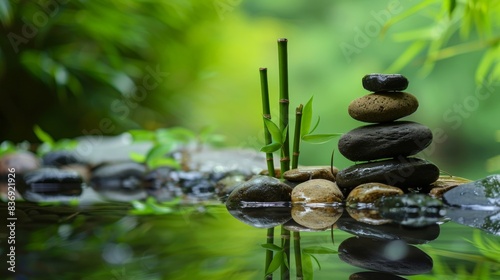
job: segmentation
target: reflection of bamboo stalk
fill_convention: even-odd
[[[273,257],[273,251],[271,250],[266,250],[265,270],[265,274],[267,272]],[[269,228],[267,231],[267,237],[266,244],[273,244],[274,240],[274,228]],[[269,275],[268,273],[265,277],[266,280],[272,280],[273,278],[273,276],[271,272]]]
[[[303,279],[302,266],[301,252],[300,241],[300,232],[298,231],[294,232],[293,231],[294,245],[295,260],[296,268],[296,279]]]
[[[281,278],[282,280],[286,280],[290,279],[290,273],[289,269],[290,261],[290,231],[284,228],[282,224],[281,229],[282,247],[285,255],[283,260],[284,262],[281,266]]]
[[[267,72],[267,68],[259,68],[260,74],[261,89],[263,112],[263,117],[270,120],[271,118],[269,100],[268,85]],[[275,177],[274,163],[273,158],[273,153],[266,153],[266,159],[269,176]],[[265,268],[265,272],[267,272],[273,257],[273,250],[266,250]],[[274,240],[274,228],[269,228],[267,231],[267,237],[266,244],[273,244]],[[265,124],[264,125],[265,144],[267,145],[272,143],[271,135]],[[272,280],[273,277],[271,272],[271,274],[266,275],[265,279]]]

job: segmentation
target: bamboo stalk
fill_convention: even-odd
[[[289,135],[288,129],[289,119],[289,101],[288,78],[288,72],[287,49],[287,38],[279,38],[278,41],[279,74],[279,83],[280,101],[279,99],[280,107],[280,130],[283,131],[287,128],[283,142],[283,145],[281,151],[281,157],[280,161],[281,165],[281,172],[282,176],[285,171],[289,170],[290,166]]]
[[[301,126],[302,114],[303,106],[301,103],[296,109],[295,132],[294,130],[294,134],[293,150],[292,159],[292,169],[294,169],[298,167],[298,161],[300,153],[300,140]]]
[[[259,70],[260,74],[261,92],[262,97],[262,101],[263,117],[270,120],[271,118],[270,108],[269,95],[268,87],[267,68],[260,68]],[[273,153],[266,153],[266,160],[269,176],[275,177]],[[272,143],[271,134],[264,123],[264,128],[265,144],[267,145]]]
[[[271,250],[266,250],[265,268],[264,273],[266,273],[273,258],[273,251]],[[274,228],[270,228],[268,229],[267,230],[267,237],[266,244],[273,244],[274,242]],[[265,274],[265,279],[268,280],[272,280],[273,278],[273,274],[271,273],[266,275]]]
[[[281,276],[281,280],[289,280],[290,278],[290,273],[289,269],[290,263],[290,231],[284,228],[283,224],[281,227],[281,235],[283,252],[286,254],[286,259],[285,257],[284,262],[286,262],[286,265],[284,264],[281,265],[281,271],[280,269]]]

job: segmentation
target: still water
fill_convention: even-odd
[[[156,211],[157,215],[147,215],[148,209],[133,212],[131,203],[105,203],[88,206],[42,205],[19,201],[16,208],[18,218],[15,229],[15,272],[8,271],[7,256],[9,249],[7,242],[10,231],[5,227],[0,230],[1,254],[1,279],[225,279],[264,279],[266,250],[262,245],[266,243],[267,229],[253,227],[234,218],[222,204],[216,202],[191,205],[169,205]],[[500,236],[449,221],[439,225],[435,240],[418,242],[411,246],[419,249],[431,258],[432,270],[418,275],[403,275],[396,279],[500,279]],[[343,262],[337,253],[345,240],[358,241],[355,236],[334,225],[333,229],[300,232],[300,240],[292,240],[298,235],[291,234],[290,265],[290,279],[296,279],[297,266],[293,249],[300,244],[300,252],[311,257],[301,265],[312,267],[312,272],[305,269],[304,279],[348,279],[352,274],[369,270]],[[274,232],[274,245],[281,246],[281,233],[279,225]],[[4,222],[7,204],[2,202],[0,216]],[[280,268],[273,275],[273,279],[281,279]],[[369,279],[390,279],[381,277]]]

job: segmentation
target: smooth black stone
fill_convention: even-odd
[[[338,146],[340,153],[350,160],[355,161],[365,161],[402,156],[407,156],[414,155],[426,148],[432,141],[432,131],[427,127],[418,123],[406,121],[397,121],[388,123],[370,125],[359,127],[346,133],[339,139]]]
[[[362,84],[365,89],[373,92],[384,91],[400,91],[405,90],[408,86],[409,82],[407,78],[400,74],[381,74],[376,73],[372,74],[365,75],[362,79]]]
[[[146,169],[144,165],[133,162],[126,162],[124,163],[115,163],[101,166],[92,171],[91,182],[92,187],[97,190],[110,190],[133,191],[143,188]]]
[[[476,210],[464,208],[460,208],[450,207],[447,211],[447,216],[453,221],[457,223],[472,227],[477,228],[489,233],[500,236],[500,210],[491,211],[481,210]]]
[[[385,197],[380,198],[375,204],[380,214],[383,218],[390,219],[394,222],[411,227],[420,228],[435,224],[443,219],[445,212],[443,204],[440,200],[433,198],[426,194],[417,194],[414,193],[397,196]]]
[[[278,179],[272,177],[260,175],[256,175],[249,180],[238,185],[229,196],[226,202],[227,209],[237,209],[241,204],[241,202],[290,202],[292,189],[291,187],[283,183]]]
[[[444,193],[443,199],[448,205],[472,208],[500,208],[500,175],[492,175],[480,180],[460,185]]]
[[[386,241],[360,237],[352,237],[345,240],[340,244],[338,249],[339,253],[339,258],[346,263],[362,268],[394,274],[407,275],[423,274],[431,271],[433,266],[433,261],[431,257],[416,247],[408,244],[400,240],[386,240]]]
[[[75,152],[65,150],[62,150],[58,151],[54,151],[46,153],[42,158],[42,165],[44,166],[48,166],[59,167],[72,164],[81,164],[83,163],[77,156]]]
[[[52,168],[42,168],[40,169],[34,170],[27,173],[23,176],[23,180],[18,184],[18,188],[24,198],[28,200],[32,197],[36,199],[32,200],[38,200],[40,199],[34,197],[44,198],[44,196],[48,197],[59,196],[81,196],[83,179],[77,172],[69,170],[63,170]]]
[[[416,158],[411,158],[400,157],[394,159],[365,163],[354,165],[339,171],[336,178],[338,186],[345,195],[357,186],[366,183],[381,183],[401,188],[404,191],[411,189],[422,191],[428,191],[430,184],[438,179],[439,175],[439,170],[437,166],[427,161]]]

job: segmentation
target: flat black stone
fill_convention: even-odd
[[[35,194],[43,196],[45,195],[49,196],[53,195],[72,196],[79,196],[82,192],[82,187],[83,179],[77,172],[69,170],[64,170],[52,168],[42,168],[40,169],[34,170],[27,173],[23,176],[23,180],[18,185],[20,192],[24,195],[27,193]]]
[[[427,273],[431,271],[433,266],[432,258],[415,246],[409,245],[400,240],[375,240],[370,238],[356,237],[352,237],[343,241],[339,246],[338,250],[340,259],[348,264],[367,269],[402,275],[411,275]]]
[[[338,145],[340,153],[350,160],[355,161],[365,161],[402,156],[408,156],[416,154],[429,146],[432,141],[432,133],[429,128],[419,123],[406,121],[397,121],[388,123],[369,125],[356,128],[343,135],[339,140]]]
[[[381,183],[401,188],[403,191],[407,191],[411,188],[417,190],[421,190],[428,191],[429,185],[437,180],[439,176],[439,171],[438,167],[431,163],[422,159],[414,158],[399,157],[394,159],[365,163],[354,165],[339,171],[336,178],[338,186],[345,195],[357,186],[366,183]]]
[[[363,76],[362,81],[363,87],[367,90],[374,92],[383,91],[398,91],[405,90],[408,86],[409,82],[407,78],[400,74],[382,74],[374,73]]]

